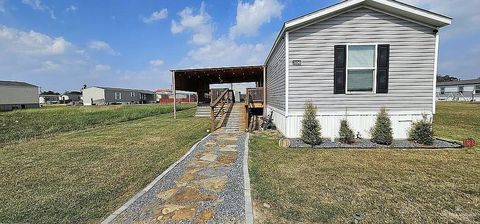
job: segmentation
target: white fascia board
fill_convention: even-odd
[[[416,17],[411,19],[425,18],[430,21],[419,21],[439,27],[445,26],[451,24],[452,19],[447,17],[424,10],[405,4],[390,0],[352,0],[348,1],[345,1],[338,4],[310,14],[301,17],[287,22],[285,25],[285,30],[288,30],[293,27],[324,17],[328,17],[335,14],[340,13],[344,10],[353,7],[361,5],[368,6],[377,7],[381,9],[397,13],[403,16],[407,17],[409,16],[405,14],[414,15]]]
[[[277,36],[277,37],[267,57],[264,63],[265,68],[266,67],[268,62],[270,59],[272,55],[274,50],[283,36],[285,31],[285,25],[283,25],[281,30]]]
[[[361,3],[365,1],[366,0],[353,0],[349,1],[345,1],[343,2],[318,11],[298,18],[290,21],[286,22],[285,27],[287,29],[304,23],[313,20],[317,19],[326,15],[332,14],[342,10],[346,8],[354,6]]]
[[[382,4],[384,5],[400,11],[404,11],[410,13],[436,21],[440,23],[443,23],[443,26],[450,25],[452,21],[452,19],[448,17],[444,16],[424,10],[415,7],[407,4],[389,0],[365,0],[369,3],[373,3]]]

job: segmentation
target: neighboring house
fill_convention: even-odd
[[[55,104],[59,103],[60,98],[60,94],[51,94],[42,93],[39,97],[39,103],[42,104]]]
[[[120,104],[137,104],[156,103],[156,95],[153,91],[133,89],[114,88],[108,87],[99,87],[96,86],[83,89],[83,101],[84,105],[97,105]]]
[[[81,102],[82,98],[82,93],[77,91],[67,91],[61,95],[59,100],[63,103],[73,103],[75,104]]]
[[[437,85],[436,92],[437,100],[458,101],[480,101],[480,79],[474,79],[472,80],[463,80],[444,82],[438,82]]]
[[[156,101],[159,102],[173,102],[173,101],[174,96],[173,91],[166,89],[157,89],[156,91],[155,89],[156,97]],[[176,94],[176,99],[180,101],[181,102],[196,102],[197,98],[196,93],[192,92],[182,91],[177,91]],[[172,99],[172,100],[168,100],[168,99]]]
[[[451,18],[393,0],[349,0],[286,22],[279,34],[265,62],[266,68],[266,99],[268,113],[273,112],[274,122],[279,130],[288,138],[300,137],[305,101],[311,101],[318,109],[317,116],[321,123],[323,137],[337,137],[341,119],[347,118],[353,130],[364,138],[370,138],[370,130],[374,124],[377,113],[382,108],[387,108],[391,118],[394,138],[399,139],[407,138],[408,129],[413,120],[421,119],[423,114],[431,118],[435,112],[435,87],[438,55],[439,29],[451,23]]]
[[[23,82],[9,81],[0,81],[0,111],[8,111],[16,109],[39,108],[39,89],[37,86]]]

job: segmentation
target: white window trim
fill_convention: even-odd
[[[122,99],[122,95],[121,92],[116,92],[114,93],[115,97],[115,100],[121,100]]]
[[[368,94],[366,95],[372,94],[376,94],[376,84],[377,86],[376,73],[378,68],[377,64],[378,50],[378,43],[361,43],[357,44],[346,44],[346,65],[345,86],[345,93],[349,95],[363,95]],[[373,80],[372,91],[349,91],[348,88],[348,83],[349,63],[348,57],[349,55],[349,47],[351,46],[375,46],[374,53],[374,59],[373,76]],[[365,70],[372,69],[372,67],[365,67],[361,68],[359,67],[357,68],[353,68],[351,69],[361,70]]]
[[[131,97],[135,97],[135,92],[131,92]]]

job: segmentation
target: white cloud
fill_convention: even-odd
[[[171,28],[171,32],[174,34],[180,33],[185,31],[189,31],[193,32],[191,42],[198,44],[204,44],[209,43],[212,39],[214,28],[211,19],[210,15],[205,11],[205,4],[206,3],[202,2],[197,14],[196,14],[192,8],[188,7],[177,14],[181,17],[179,21],[172,20]]]
[[[153,66],[158,67],[163,65],[164,63],[164,61],[157,59],[158,60],[153,60],[149,61],[150,65]]]
[[[150,17],[146,18],[145,17],[142,19],[144,23],[150,23],[167,18],[168,16],[168,10],[166,8],[158,11],[153,12]]]
[[[260,27],[264,24],[270,22],[272,18],[280,17],[284,7],[281,3],[276,0],[256,0],[252,3],[239,1],[237,6],[237,10],[236,23],[230,30],[230,37],[234,38],[239,35],[252,36],[257,35]]]
[[[31,7],[32,9],[42,11],[47,11],[52,19],[56,19],[53,9],[52,9],[46,5],[41,2],[41,0],[22,0],[22,3]]]
[[[77,9],[79,8],[74,5],[70,5],[69,7],[65,9],[65,12],[73,12],[79,10]]]
[[[104,72],[109,71],[111,70],[111,66],[103,64],[96,64],[94,70],[97,72]]]
[[[190,51],[183,63],[195,66],[228,66],[243,65],[262,64],[268,50],[267,49],[264,44],[238,44],[232,40],[227,38],[223,38],[214,41],[211,43]]]
[[[53,37],[33,31],[24,31],[4,26],[0,26],[0,66],[0,79],[27,81],[44,87],[57,88],[62,81],[65,86],[74,84],[87,74],[90,62],[88,57],[84,52],[62,37]]]
[[[58,55],[67,52],[72,45],[71,43],[67,41],[62,37],[53,38],[43,34],[32,31],[26,32],[4,26],[0,26],[0,42],[6,43],[2,51],[10,52],[14,52],[20,54],[29,56],[38,55],[47,55],[45,56]]]
[[[97,51],[101,51],[107,53],[111,55],[115,55],[116,56],[120,55],[120,53],[116,51],[107,43],[103,41],[92,41],[87,44],[87,45],[89,49]]]

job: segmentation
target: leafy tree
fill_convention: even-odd
[[[344,120],[341,120],[341,124],[339,132],[340,140],[343,143],[350,144],[354,142],[354,138],[355,136],[353,131],[349,126],[348,122],[346,119],[342,119]]]
[[[385,108],[384,109],[383,107],[377,115],[376,121],[374,126],[372,130],[371,131],[372,137],[371,141],[374,142],[378,144],[389,145],[393,142],[393,134],[391,125],[391,121],[387,112]]]
[[[44,91],[40,94],[49,95],[61,95],[57,92],[51,91]]]
[[[305,110],[302,122],[301,139],[304,142],[312,146],[318,145],[322,143],[321,132],[321,127],[319,122],[316,118],[317,109],[312,103],[307,101],[305,104]]]
[[[453,76],[445,75],[437,75],[437,82],[444,82],[453,81],[457,81],[460,79],[458,78]]]

